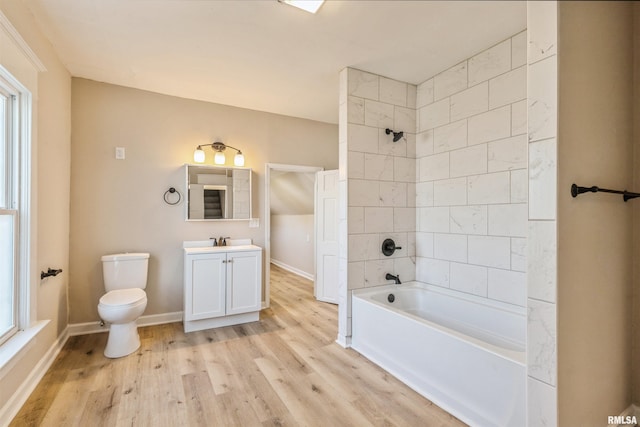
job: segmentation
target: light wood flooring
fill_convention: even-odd
[[[10,426],[359,426],[465,426],[461,422],[431,403],[353,350],[344,349],[334,342],[337,335],[337,307],[313,299],[313,283],[271,265],[271,308],[262,311],[259,322],[184,334],[181,323],[139,328],[141,348],[130,356],[114,360],[103,357],[107,333],[71,337],[43,379]]]

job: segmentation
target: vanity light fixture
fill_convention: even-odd
[[[202,148],[206,146],[211,146],[215,152],[214,161],[215,164],[221,165],[225,164],[226,160],[224,152],[226,148],[229,148],[237,151],[237,152],[234,158],[234,165],[240,167],[244,166],[245,161],[244,156],[240,150],[234,147],[230,146],[218,141],[210,144],[206,144],[198,145],[194,153],[194,161],[197,163],[204,163],[205,159],[205,153]]]
[[[277,0],[278,2],[290,5],[306,11],[315,14],[325,1],[323,0]]]

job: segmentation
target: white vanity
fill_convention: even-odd
[[[257,321],[261,307],[262,271],[262,249],[244,240],[231,241],[229,246],[212,246],[212,241],[196,242],[184,242],[184,331],[188,332]]]

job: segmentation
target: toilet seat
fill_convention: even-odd
[[[113,290],[108,292],[100,298],[99,303],[104,306],[109,307],[109,306],[114,307],[122,308],[136,305],[146,298],[146,293],[141,288],[132,288],[130,289],[123,289]]]

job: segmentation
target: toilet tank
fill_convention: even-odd
[[[122,253],[120,254],[105,255],[101,257],[103,268],[103,279],[106,292],[118,289],[137,288],[146,289],[148,267],[149,253]]]

